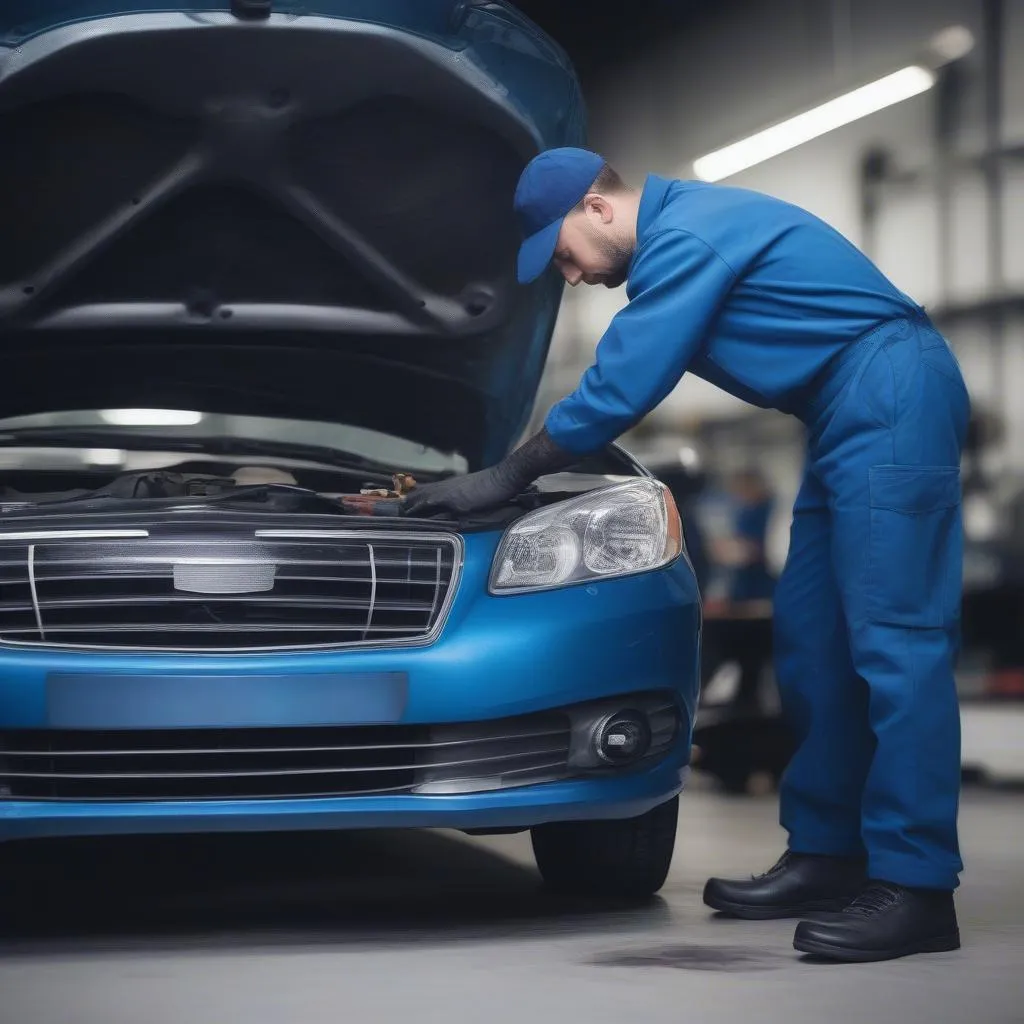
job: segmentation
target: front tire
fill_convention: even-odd
[[[539,870],[548,889],[559,894],[610,898],[645,899],[659,891],[665,882],[674,852],[678,815],[679,795],[637,817],[619,820],[555,823],[538,826],[531,830],[532,845]]]

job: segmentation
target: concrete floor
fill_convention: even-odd
[[[4,871],[18,878],[18,896],[0,931],[0,1024],[330,1024],[414,1021],[477,1024],[569,1022],[860,1024],[872,1018],[903,1024],[1020,1024],[1024,1019],[1024,793],[966,792],[962,817],[966,870],[959,903],[964,950],[862,967],[805,963],[791,948],[792,922],[738,923],[711,918],[699,900],[708,873],[748,873],[768,867],[782,847],[773,798],[724,799],[697,786],[684,798],[676,862],[662,897],[643,909],[567,905],[539,893],[527,836],[474,840],[437,833],[300,837],[233,837],[32,846],[21,850]]]

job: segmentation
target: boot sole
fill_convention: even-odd
[[[714,897],[704,897],[704,903],[712,909],[740,919],[751,920],[768,920],[798,918],[813,913],[839,913],[856,897],[854,895],[847,898],[806,902],[798,905],[780,906],[762,906],[738,903]]]
[[[850,948],[811,939],[794,938],[794,948],[800,952],[826,958],[835,961],[857,963],[884,961],[919,954],[949,952],[957,950],[961,947],[959,932],[947,935],[934,937],[894,949],[876,950],[866,950]]]

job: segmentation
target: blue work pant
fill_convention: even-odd
[[[944,339],[923,315],[890,323],[855,343],[821,387],[808,420],[808,457],[804,480],[795,504],[788,558],[775,593],[775,659],[782,706],[799,746],[780,787],[780,818],[794,852],[846,855],[866,852],[870,877],[910,886],[954,889],[962,869],[957,826],[960,785],[960,721],[953,671],[959,644],[963,546],[960,461],[969,418],[969,398],[956,360]]]

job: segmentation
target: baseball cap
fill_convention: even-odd
[[[605,164],[604,159],[597,154],[583,149],[568,147],[548,150],[533,158],[523,171],[516,189],[514,207],[524,239],[518,252],[517,273],[519,282],[525,284],[537,279],[551,262],[563,220],[585,196]]]

